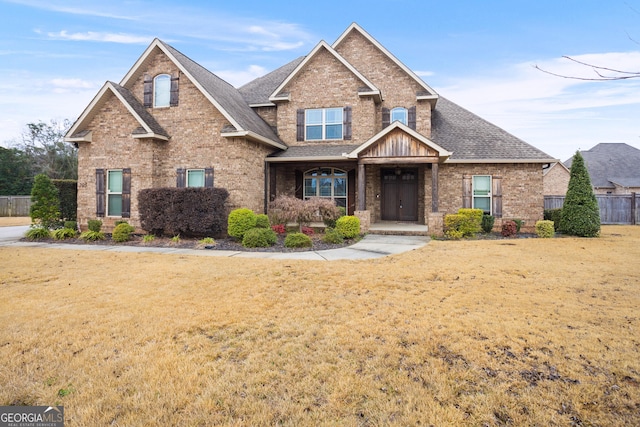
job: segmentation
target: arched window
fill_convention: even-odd
[[[307,171],[304,175],[304,198],[307,199],[311,197],[320,197],[332,199],[337,206],[347,208],[347,173],[342,170],[334,168],[320,168]]]
[[[170,107],[171,82],[171,76],[167,74],[160,74],[154,78],[154,107]]]
[[[401,107],[397,107],[393,109],[392,109],[390,113],[390,122],[392,123],[395,121],[399,121],[405,125],[408,125],[408,110],[405,108]]]

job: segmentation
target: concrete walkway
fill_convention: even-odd
[[[189,255],[221,257],[274,259],[279,260],[286,259],[317,260],[321,261],[371,259],[405,252],[425,246],[429,242],[430,238],[426,236],[412,236],[380,235],[368,234],[360,241],[350,246],[341,248],[315,251],[293,252],[254,252],[244,251],[203,250],[156,247],[94,245],[73,245],[61,243],[23,242],[18,241],[22,235],[13,240],[0,242],[1,247],[36,247],[56,249],[101,251],[110,252],[151,253]]]

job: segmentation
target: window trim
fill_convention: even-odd
[[[117,217],[122,218],[123,210],[123,200],[124,178],[124,173],[123,169],[108,169],[106,175],[106,193],[105,191],[106,199],[106,217]],[[121,187],[120,192],[112,191],[110,185],[110,176],[112,172],[119,172],[121,179]],[[120,211],[118,215],[111,214],[110,204],[111,196],[117,196],[118,194],[120,197]]]
[[[155,76],[153,80],[153,108],[165,108],[171,106],[171,80],[172,78],[170,74],[163,73]],[[158,90],[159,92],[158,84],[158,80],[161,79],[166,80],[166,86],[163,90],[163,95],[166,99],[166,104],[158,105]]]
[[[331,200],[335,202],[337,200],[344,200],[344,204],[345,210],[348,206],[349,194],[349,180],[347,171],[339,168],[331,167],[318,167],[316,168],[310,169],[304,172],[302,184],[303,190],[303,200],[306,200],[312,197],[318,197]],[[314,179],[319,180],[320,178],[331,179],[331,196],[324,196],[320,195],[320,186],[318,181],[315,186],[316,194],[307,194],[307,187],[306,183],[307,179]],[[337,178],[344,179],[344,196],[339,195],[335,196],[335,179]],[[323,170],[329,170],[331,171],[330,175],[320,175],[319,172]],[[319,173],[315,176],[310,175],[313,173]],[[336,171],[340,173],[340,175],[336,175]]]
[[[476,209],[476,199],[482,198],[483,199],[488,199],[488,203],[489,209],[488,214],[491,215],[493,214],[493,195],[492,191],[493,179],[492,175],[472,175],[471,195],[472,203],[472,208]],[[475,192],[476,182],[476,178],[481,178],[479,177],[485,178],[485,177],[489,179],[488,194],[486,195],[476,195]],[[484,209],[482,210],[487,213]]]
[[[407,126],[408,126],[408,109],[403,107],[396,107],[390,110],[390,122],[393,123],[394,121],[398,121],[403,124]],[[402,112],[404,116],[402,120],[398,119],[394,119],[394,113],[396,113],[397,112]]]
[[[345,139],[345,124],[344,126],[345,111],[344,107],[332,107],[328,108],[324,108],[304,109],[304,141],[340,140]],[[339,137],[327,138],[327,126],[336,126],[340,125],[340,133]],[[308,131],[310,126],[316,127],[321,126],[321,138],[309,138],[309,133]],[[309,113],[321,111],[321,116],[320,123],[309,124],[309,118],[308,120]],[[327,112],[331,110],[340,111],[340,117],[334,121],[330,122],[327,121]]]

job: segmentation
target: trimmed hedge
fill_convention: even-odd
[[[185,236],[192,237],[223,236],[226,231],[226,213],[225,204],[228,197],[227,189],[220,188],[188,188],[157,188],[141,190],[138,194],[138,205],[142,229],[151,234],[175,236],[179,234]]]
[[[269,218],[266,214],[258,214],[256,217],[256,227],[259,228],[271,228],[271,226]]]
[[[134,227],[125,222],[121,222],[115,227],[112,233],[112,239],[116,242],[125,242],[131,240],[131,235],[135,229]]]
[[[554,237],[555,233],[554,225],[553,221],[547,220],[541,220],[536,222],[535,226],[535,230],[538,237],[545,238],[550,238]]]
[[[228,219],[228,232],[229,236],[242,240],[246,232],[256,227],[257,220],[257,216],[251,209],[245,208],[239,208],[230,212]]]
[[[247,248],[268,247],[272,246],[276,243],[277,239],[277,234],[270,228],[254,228],[249,230],[245,233],[242,241],[242,245]]]
[[[561,208],[557,208],[555,209],[550,209],[544,210],[544,217],[543,215],[544,220],[549,220],[553,222],[554,224],[554,230],[558,232],[562,213],[562,209]]]
[[[445,234],[447,237],[456,239],[464,237],[471,237],[482,230],[483,211],[480,209],[473,209],[463,208],[458,210],[458,214],[453,214],[445,215],[444,222],[445,230]]]
[[[344,238],[349,239],[357,237],[360,233],[360,221],[358,217],[354,216],[350,216],[346,215],[341,217],[336,220],[336,225],[335,230],[343,236]]]
[[[291,233],[286,236],[284,243],[285,247],[290,248],[312,247],[312,241],[310,237],[302,233],[297,232]]]

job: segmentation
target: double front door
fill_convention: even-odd
[[[381,220],[394,221],[418,221],[418,173],[417,169],[406,169],[397,168],[393,169],[381,169],[382,187],[381,214]]]

